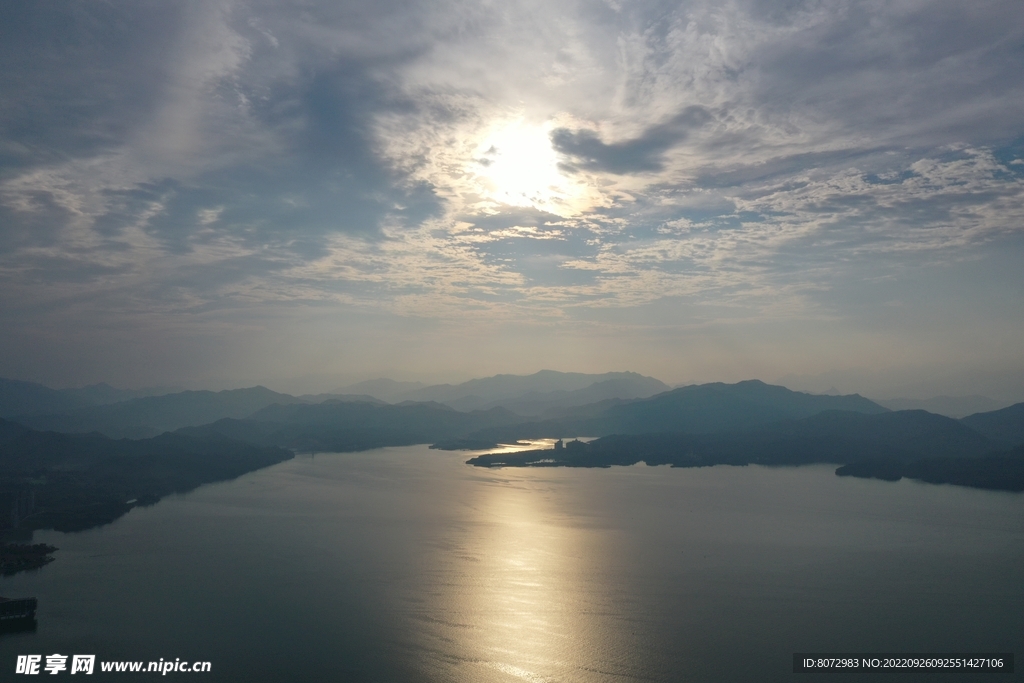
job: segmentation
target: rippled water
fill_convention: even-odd
[[[215,681],[417,681],[481,683],[512,681],[816,681],[820,677],[790,672],[795,651],[1020,651],[1024,633],[1024,496],[906,482],[893,483],[835,477],[833,467],[761,468],[478,469],[464,465],[467,453],[444,453],[417,446],[359,453],[310,455],[138,510],[107,527],[78,534],[40,533],[35,538],[61,547],[57,561],[39,572],[0,579],[0,595],[39,597],[38,632],[0,637],[0,680],[13,673],[16,654],[96,654],[100,660],[210,660],[210,674],[169,674],[170,678]]]

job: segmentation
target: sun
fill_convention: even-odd
[[[551,144],[549,126],[534,124],[521,119],[496,124],[487,131],[476,149],[471,170],[480,185],[481,194],[497,203],[515,206],[529,206],[561,215],[566,215],[578,212],[577,200],[581,194],[579,184],[561,173],[558,156]]]

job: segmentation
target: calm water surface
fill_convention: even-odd
[[[826,678],[790,672],[794,651],[1024,651],[1024,496],[902,481],[897,484],[835,477],[834,467],[760,468],[479,469],[464,465],[467,453],[444,453],[417,446],[358,453],[308,456],[136,510],[108,527],[77,534],[37,533],[36,540],[58,545],[57,561],[38,572],[0,579],[0,595],[39,597],[38,632],[0,636],[0,680],[12,679],[16,654],[96,654],[99,660],[211,660],[211,674],[168,674],[168,678],[213,681],[412,681],[447,682],[818,681]],[[1021,675],[959,675],[940,680],[1021,680]],[[116,674],[110,680],[152,679],[158,674]],[[906,680],[936,680],[936,675],[909,675]]]

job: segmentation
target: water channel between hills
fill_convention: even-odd
[[[791,673],[793,652],[1024,652],[1024,495],[902,481],[897,483],[835,477],[833,466],[569,469],[565,468],[483,469],[463,464],[474,453],[437,451],[417,446],[307,456],[135,510],[111,525],[78,534],[37,533],[34,540],[58,545],[57,560],[42,570],[0,579],[0,595],[39,597],[38,631],[0,636],[0,671],[13,672],[17,654],[96,654],[99,660],[209,660],[209,674],[169,674],[168,678],[213,681],[609,682],[848,680]],[[970,675],[969,680],[1018,680],[1019,675]],[[872,681],[905,679],[871,674]]]

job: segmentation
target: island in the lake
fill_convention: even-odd
[[[834,437],[830,439],[769,430],[736,434],[696,435],[689,434],[613,435],[586,442],[576,440],[556,443],[555,448],[479,455],[468,460],[468,464],[487,467],[605,467],[634,465],[642,462],[650,466],[697,467],[720,465],[794,465],[818,463],[842,464],[836,471],[837,475],[895,481],[904,478],[939,484],[950,484],[994,490],[1024,491],[1024,445],[1003,453],[957,457],[922,457],[913,449],[890,442]]]
[[[895,481],[904,478],[994,490],[1024,491],[1024,403],[957,419],[921,410],[891,410],[857,395],[841,396],[811,395],[755,381],[691,385],[639,400],[583,407],[534,423],[493,427],[470,434],[466,438],[511,443],[518,439],[584,434],[600,438],[587,441],[559,439],[554,448],[485,454],[467,460],[470,465],[492,467],[606,467],[638,464],[695,467],[722,465],[794,465],[824,463],[839,465],[836,475]]]

